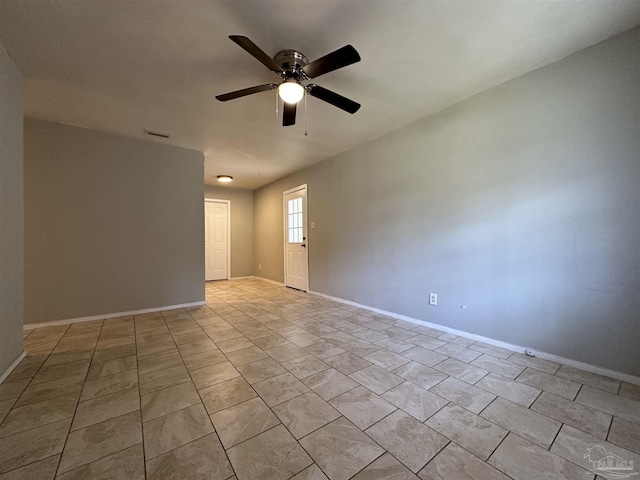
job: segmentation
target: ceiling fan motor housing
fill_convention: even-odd
[[[301,69],[309,63],[305,55],[298,51],[294,50],[283,50],[274,55],[274,61],[282,67],[285,72],[282,74],[283,78],[293,78],[298,80],[305,79],[310,79]]]

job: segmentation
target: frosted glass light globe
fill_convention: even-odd
[[[283,82],[278,88],[278,93],[281,99],[285,102],[291,104],[296,104],[303,98],[304,94],[304,87],[298,83],[293,81]]]

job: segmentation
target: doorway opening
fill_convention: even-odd
[[[205,281],[230,279],[230,200],[205,199],[204,205],[205,221]]]
[[[283,192],[284,236],[284,270],[285,286],[309,292],[308,269],[307,213],[307,184]]]

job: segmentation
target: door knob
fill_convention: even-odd
[[[305,247],[306,249],[306,245],[305,244],[301,244],[301,247]]]

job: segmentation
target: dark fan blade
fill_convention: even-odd
[[[290,104],[285,102],[283,112],[283,126],[290,126],[295,124],[296,114],[296,110],[297,104]]]
[[[349,99],[334,92],[314,84],[311,84],[306,87],[307,92],[312,96],[331,104],[349,113],[353,114],[357,112],[361,106],[361,105]]]
[[[262,63],[273,72],[280,73],[284,72],[281,66],[278,64],[247,37],[235,35],[232,35],[228,37]]]
[[[319,76],[352,64],[360,61],[361,59],[357,51],[350,44],[335,51],[308,64],[301,69],[310,78],[315,78]]]
[[[244,89],[216,96],[216,99],[220,101],[226,101],[245,96],[252,94],[270,90],[277,88],[276,84],[271,83]]]

